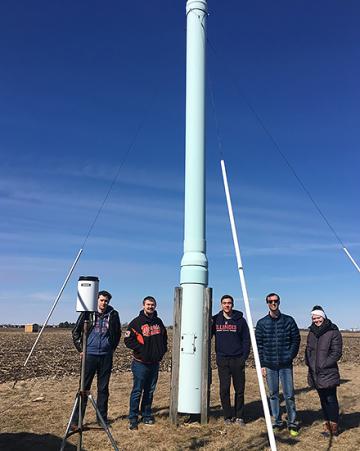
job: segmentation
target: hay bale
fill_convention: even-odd
[[[39,325],[35,323],[33,324],[29,323],[31,324],[26,324],[25,327],[25,333],[29,333],[38,332],[39,330]]]

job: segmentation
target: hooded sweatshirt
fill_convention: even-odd
[[[167,350],[167,331],[161,319],[157,315],[156,310],[151,317],[146,315],[143,310],[141,310],[138,317],[132,320],[129,325],[126,332],[124,341],[126,346],[127,347],[133,350],[133,355],[135,359],[144,363],[159,363]]]
[[[90,324],[87,341],[87,354],[98,355],[103,355],[114,352],[114,351],[118,345],[121,335],[121,326],[118,312],[113,307],[108,305],[104,313],[94,312],[89,315]],[[83,311],[79,317],[75,326],[72,332],[73,342],[78,351],[81,353],[82,349],[83,327],[85,319],[85,313]]]
[[[248,358],[250,350],[250,339],[248,326],[242,312],[233,309],[230,319],[225,318],[222,310],[212,318],[212,335],[215,335],[215,349],[217,357],[240,357],[245,360]]]

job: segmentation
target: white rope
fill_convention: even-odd
[[[221,160],[221,165],[227,204],[228,210],[236,256],[241,286],[245,307],[247,320],[249,325],[249,329],[258,380],[263,407],[271,450],[276,451],[276,444],[273,430],[271,420],[269,408],[262,374],[257,345],[254,330],[248,295],[245,280],[244,272],[242,264],[236,228],[233,212],[227,178],[224,160]]]
[[[25,367],[33,352],[44,330],[47,325],[50,318],[63,292],[72,273],[83,251],[82,247],[78,253],[76,257],[60,290],[47,317],[44,324],[43,325],[41,330],[37,337],[35,342],[24,364],[24,368]]]
[[[343,249],[346,254],[355,267],[358,271],[360,274],[360,269],[358,265],[349,252],[346,247],[343,247]]]

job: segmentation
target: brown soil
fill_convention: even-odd
[[[24,363],[38,334],[25,333],[20,329],[0,329],[0,383],[17,379],[22,380],[30,378],[45,376],[53,376],[62,378],[64,376],[75,376],[79,374],[79,355],[72,343],[71,330],[51,329],[46,329],[26,367],[24,367]],[[360,333],[343,333],[343,342],[344,340],[342,363],[351,363],[360,365]],[[114,374],[130,371],[131,351],[126,348],[122,339],[115,354],[113,370]],[[161,364],[161,371],[171,372],[171,366],[172,330],[169,330],[169,350]],[[300,351],[294,365],[304,365],[304,352],[306,341],[306,333],[302,332],[302,337]],[[214,346],[212,352],[212,367],[216,369]],[[247,365],[254,368],[253,357],[251,353]]]
[[[78,355],[73,350],[68,332],[59,331],[52,333],[46,333],[41,346],[36,352],[35,358],[29,362],[31,372],[43,375],[34,378],[27,372],[13,389],[13,382],[35,337],[22,333],[0,333],[1,365],[1,375],[4,382],[0,384],[0,448],[8,451],[19,450],[24,451],[28,450],[45,451],[58,450],[71,412],[78,384]],[[184,417],[178,429],[170,425],[168,418],[170,371],[161,372],[154,401],[156,424],[152,426],[140,426],[138,431],[128,431],[126,418],[132,381],[131,374],[128,370],[130,355],[121,347],[115,362],[115,370],[111,380],[109,414],[112,424],[112,433],[121,450],[185,450],[189,449],[220,450],[269,450],[255,370],[249,366],[246,371],[246,428],[224,425],[219,401],[217,372],[213,370],[213,383],[211,391],[211,410],[209,424],[205,426],[184,424]],[[306,386],[306,369],[300,362],[295,368],[296,399],[301,431],[297,438],[290,438],[286,430],[276,434],[278,450],[289,450],[293,448],[300,450],[360,450],[360,367],[352,362],[359,360],[359,335],[350,335],[344,339],[346,351],[340,367],[342,381],[339,391],[342,433],[332,441],[321,437],[322,419],[319,401],[316,393]],[[85,420],[86,425],[91,428],[83,433],[83,450],[111,450],[112,448],[104,431],[96,426],[93,409],[89,406]],[[77,435],[69,438],[66,450],[76,450]],[[163,363],[165,371],[169,368],[169,358]],[[92,391],[96,395],[96,383]]]

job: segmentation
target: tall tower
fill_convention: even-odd
[[[208,284],[208,266],[206,254],[205,225],[205,59],[207,4],[206,0],[188,0],[186,5],[187,23],[186,72],[186,152],[185,175],[185,209],[184,232],[184,252],[181,264],[180,283],[182,290],[181,330],[179,367],[178,412],[187,413],[200,413],[201,397],[201,367],[203,348],[203,313],[204,291]]]

